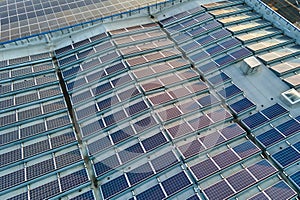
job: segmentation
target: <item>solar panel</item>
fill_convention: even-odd
[[[79,88],[86,84],[87,82],[85,78],[79,78],[81,79],[77,79],[71,82],[67,83],[67,88],[69,92],[73,90],[74,89]]]
[[[217,44],[217,45],[214,46],[207,49],[206,50],[207,53],[211,56],[216,55],[214,54],[218,54],[225,50],[226,49],[221,46]]]
[[[123,164],[124,163],[125,163],[139,156],[144,153],[144,152],[141,145],[139,144],[141,143],[136,143],[138,144],[135,144],[123,150],[118,153],[120,158]]]
[[[147,117],[141,120],[134,123],[133,126],[137,133],[140,133],[146,130],[151,128],[152,127],[153,127],[158,124],[155,119],[151,116]]]
[[[161,185],[156,185],[152,187],[137,195],[136,194],[136,199],[139,200],[157,200],[164,199],[165,197],[165,195],[160,186]]]
[[[17,149],[6,153],[0,154],[0,166],[3,166],[19,160],[21,160],[22,156],[22,154],[21,149]]]
[[[148,178],[154,174],[151,167],[149,163],[146,163],[126,173],[129,181],[131,185],[134,185]]]
[[[85,137],[94,133],[100,131],[104,128],[104,124],[103,124],[102,120],[98,120],[98,121],[93,122],[89,124],[83,126],[83,125],[81,126],[82,134]]]
[[[177,158],[172,151],[169,151],[151,160],[152,165],[155,170],[156,173],[158,173],[178,163],[178,159]]]
[[[283,123],[276,127],[281,133],[287,137],[299,132],[300,130],[300,123],[293,119],[292,119],[288,121]]]
[[[56,163],[56,167],[59,169],[77,162],[82,162],[82,157],[79,149],[75,149],[75,150],[65,153],[61,155],[56,156],[55,159]]]
[[[127,114],[129,115],[127,116],[133,116],[139,113],[148,109],[148,107],[146,103],[144,101],[140,101],[140,102],[134,104],[130,106],[125,109]]]
[[[26,104],[24,103],[34,102],[34,101],[39,99],[38,97],[38,93],[33,93],[29,94],[20,96],[16,96],[15,99],[15,104],[17,105]]]
[[[103,118],[106,125],[106,127],[108,127],[117,123],[120,121],[125,119],[126,117],[127,119],[127,116],[125,112],[126,111],[121,110],[119,111],[118,111],[114,113]]]
[[[233,195],[234,193],[234,192],[228,184],[228,183],[223,180],[203,190],[204,194],[206,195],[208,199],[217,200],[221,200],[226,199]]]
[[[3,134],[0,135],[0,148],[3,144],[4,145],[17,140],[19,139],[19,134],[17,130],[15,131],[13,131]]]
[[[55,180],[50,182],[33,189],[30,190],[30,198],[35,199],[47,199],[56,195],[60,193],[59,185],[58,180]]]
[[[270,130],[263,133],[257,136],[256,138],[260,143],[266,147],[268,147],[284,139],[284,137],[280,132],[273,128],[274,129],[270,129]]]
[[[228,140],[229,140],[245,133],[246,133],[244,129],[243,129],[237,124],[233,124],[231,125],[226,127],[220,130],[220,131],[224,137]]]
[[[299,189],[300,185],[300,171],[297,171],[297,172],[291,175],[290,178]]]
[[[225,66],[226,66],[235,62],[236,60],[236,59],[229,55],[226,55],[222,57],[214,60],[215,63],[222,67]]]
[[[123,191],[129,187],[129,185],[125,177],[125,175],[122,175],[108,182],[101,185],[101,189],[104,199],[107,199]]]
[[[21,169],[8,174],[4,175],[0,177],[0,191],[2,191],[6,189],[20,184],[25,181],[25,174],[24,169]]]
[[[234,84],[230,86],[225,88],[218,92],[224,100],[225,99],[230,99],[238,95],[243,93],[243,91],[235,85]]]
[[[11,115],[7,115],[0,117],[0,125],[1,127],[4,126],[15,123],[17,121],[16,119],[16,115],[14,114],[9,114]]]
[[[195,41],[201,45],[199,46],[205,46],[209,44],[214,41],[214,38],[212,36],[208,35],[209,36],[205,36],[200,38]],[[199,32],[196,34],[201,34],[201,32],[205,32],[206,30],[204,28],[200,27]]]
[[[92,90],[95,97],[96,96],[97,96],[106,92],[112,89],[112,84],[111,86],[110,82],[106,82],[108,83],[105,83],[101,85],[98,86]]]
[[[223,108],[220,109],[212,112],[211,112],[207,114],[210,119],[215,123],[227,120],[231,118],[232,118],[231,112],[230,114],[228,111]]]
[[[198,49],[200,46],[200,44],[194,41],[191,42],[186,44],[185,44],[180,48],[186,52],[189,52],[193,50]]]
[[[173,137],[171,138],[176,138],[180,137],[184,135],[186,135],[193,132],[193,129],[187,124],[189,123],[184,122],[183,123],[176,125],[167,129],[167,132]]]
[[[78,120],[81,120],[87,117],[92,115],[96,115],[96,114],[98,111],[97,107],[95,106],[97,105],[92,104],[94,105],[91,105],[87,107],[80,109],[76,110],[76,113]]]
[[[199,52],[193,55],[189,56],[189,57],[194,63],[202,61],[208,58],[209,58],[210,55],[204,51],[200,51],[202,52]]]
[[[168,196],[172,195],[189,186],[191,183],[187,176],[184,172],[181,172],[177,174],[163,181],[162,180],[162,185]]]
[[[226,139],[218,132],[214,132],[212,133],[211,133],[203,137],[199,138],[202,143],[204,144],[207,149],[214,147],[226,141]]]
[[[135,88],[132,88],[118,94],[119,97],[121,101],[125,101],[126,100],[131,99],[140,94],[141,94],[138,89],[134,87]]]
[[[48,140],[43,140],[45,141],[42,141],[26,146],[23,147],[24,158],[27,158],[38,154],[46,151],[50,150],[50,145]]]
[[[209,94],[209,95],[203,97],[199,99],[198,100],[199,104],[204,107],[206,107],[211,106],[220,102],[213,94]]]
[[[248,169],[254,176],[258,181],[260,181],[264,179],[277,172],[277,170],[266,160],[262,160],[249,167],[248,168]]]
[[[229,149],[225,151],[212,157],[212,158],[221,169],[223,169],[239,161],[240,160],[234,152],[230,149]]]
[[[96,81],[100,81],[98,80],[108,75],[106,73],[105,71],[101,69],[102,70],[94,72],[91,74],[86,75],[87,82],[90,83]]]
[[[23,200],[28,199],[28,193],[26,192],[24,193],[22,193],[13,197],[6,199],[9,200]]]
[[[218,171],[219,170],[218,168],[211,159],[207,159],[205,160],[200,162],[190,167],[191,170],[196,177],[196,178],[198,181]]]
[[[109,138],[109,137],[105,136],[107,137],[104,137],[98,140],[92,142],[87,145],[89,152],[90,155],[93,155],[111,146],[112,146],[112,144]]]
[[[236,59],[237,60],[238,60],[248,57],[252,55],[252,52],[246,48],[244,47],[241,48],[229,54]]]
[[[42,162],[29,166],[27,166],[26,171],[26,175],[27,179],[32,180],[30,179],[36,178],[50,172],[55,170],[54,162],[53,159],[49,159]]]
[[[298,151],[297,151],[292,147],[290,146],[278,152],[273,154],[271,157],[279,163],[281,167],[285,168],[286,167],[299,160],[300,159],[300,155]]]
[[[31,118],[32,118],[42,115],[42,109],[39,107],[35,107],[37,108],[33,108],[26,110],[18,112],[18,119],[19,121],[24,120]]]
[[[227,178],[227,179],[229,183],[234,189],[237,192],[239,192],[247,188],[252,185],[256,182],[255,180],[248,171],[244,170],[243,170],[234,174]]]
[[[256,106],[253,102],[246,98],[244,98],[230,105],[229,106],[229,107],[234,113],[238,115],[242,113],[246,112],[255,108],[256,108]]]
[[[249,200],[269,200],[268,196],[267,196],[263,193],[261,193],[263,192],[259,193],[256,195],[248,199]]]
[[[90,190],[88,191],[83,193],[77,196],[70,199],[71,200],[94,200],[95,198],[94,194],[93,194],[92,190]]]
[[[257,128],[268,122],[268,120],[265,116],[260,113],[255,113],[257,114],[254,114],[242,120],[242,123],[247,126],[248,129],[252,130]]]
[[[162,132],[159,133],[154,135],[146,139],[141,141],[142,144],[146,151],[147,152],[151,151],[151,150],[155,149],[164,144],[167,143],[167,139],[165,137]]]
[[[101,161],[95,163],[94,166],[95,171],[97,176],[98,177],[104,174],[109,171],[114,169],[120,165],[120,163],[117,156],[115,155],[113,155]]]
[[[77,74],[79,74],[77,73],[81,71],[80,66],[76,66],[69,69],[65,70],[62,71],[62,73],[64,78],[66,78]]]
[[[299,151],[300,149],[300,142],[298,142],[292,145]]]
[[[178,106],[183,113],[184,114],[185,114],[189,113],[193,111],[200,110],[201,108],[201,106],[197,103],[194,101],[190,101],[185,103],[179,102],[182,104],[178,105]]]
[[[84,183],[88,182],[89,180],[86,169],[82,169],[78,171],[77,171],[62,177],[60,177],[61,188],[63,192],[79,186],[83,184]]]
[[[291,188],[283,181],[280,181],[280,182],[276,184],[265,190],[265,193],[272,199],[290,199],[296,195],[297,193]]]
[[[199,153],[204,150],[205,150],[205,147],[197,140],[193,140],[193,141],[186,144],[178,147],[179,150],[184,157],[186,159],[198,154]]]
[[[243,159],[259,152],[260,152],[260,149],[249,140],[247,141],[242,143],[234,147],[233,150]]]
[[[277,103],[261,111],[269,120],[274,120],[272,119],[278,118],[278,117],[288,113],[288,112],[290,112],[279,104]]]
[[[117,104],[120,102],[117,97],[118,96],[111,96],[113,97],[109,97],[103,100],[98,102],[97,104],[101,112],[102,111],[106,109],[108,109]]]
[[[193,128],[195,130],[200,130],[208,127],[212,124],[214,123],[208,118],[208,117],[204,115],[205,116],[201,116],[195,119],[189,121],[189,123]]]
[[[177,107],[173,107],[162,111],[158,113],[159,116],[162,121],[167,121],[178,117],[182,115],[180,111]]]
[[[127,127],[121,129],[117,131],[110,134],[111,137],[113,142],[116,144],[121,142],[125,140],[130,137],[134,136],[135,134],[135,133],[132,127],[131,126],[127,126]]]
[[[125,85],[127,83],[131,82],[133,79],[128,75],[130,74],[126,74],[121,77],[115,79],[111,81],[112,83],[115,88],[121,86]]]

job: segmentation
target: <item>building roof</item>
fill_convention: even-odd
[[[173,6],[160,8],[156,11],[119,20],[96,25],[62,35],[53,35],[46,41],[33,41],[23,45],[19,43],[6,45],[1,53],[0,80],[0,199],[7,199],[201,199],[296,199],[299,194],[300,129],[299,64],[300,47],[298,42],[299,30],[289,23],[282,27],[277,25],[286,23],[285,19],[281,18],[262,2],[237,0],[217,1],[208,0],[204,2],[195,0],[187,2],[173,2]]]

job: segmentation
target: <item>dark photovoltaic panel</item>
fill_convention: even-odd
[[[238,192],[250,186],[256,182],[254,178],[252,177],[250,173],[245,170],[243,170],[241,171],[236,173],[227,178],[227,179],[229,183],[234,189],[237,193]]]
[[[257,114],[254,114],[242,120],[243,125],[244,124],[251,130],[255,129],[259,127],[268,122],[268,120],[265,116],[260,113],[255,113]]]
[[[278,117],[288,113],[288,110],[283,107],[280,104],[276,103],[278,104],[274,104],[274,105],[267,108],[261,111],[269,120],[272,120]]]
[[[86,169],[82,169],[78,171],[77,171],[60,178],[61,185],[62,191],[70,190],[71,189],[79,186],[85,183],[89,180]]]
[[[280,182],[276,184],[265,190],[265,193],[272,199],[289,199],[295,196],[297,193],[287,185],[284,181],[280,181]]]
[[[169,196],[189,186],[191,183],[187,176],[184,172],[180,172],[180,173],[173,176],[167,179],[162,182],[162,185],[166,192],[168,196]]]
[[[154,168],[157,173],[166,169],[171,166],[179,162],[178,161],[178,160],[172,151],[170,151],[158,157],[154,158],[151,162]]]
[[[274,129],[270,129],[270,130],[263,133],[257,136],[256,138],[259,142],[266,147],[268,147],[284,139],[285,138],[280,132],[273,128]]]
[[[234,193],[234,192],[228,184],[223,180],[203,190],[204,194],[206,195],[208,199],[215,200],[221,200],[226,199],[233,195]]]
[[[292,135],[300,132],[300,123],[297,121],[293,119],[292,119],[288,121],[284,123],[283,123],[276,127],[281,133],[287,137],[288,137]]]
[[[229,149],[229,150],[223,152],[217,155],[212,157],[213,160],[217,163],[219,167],[223,169],[224,168],[228,167],[228,166],[233,164],[234,163],[238,162],[240,160],[237,156],[233,151]]]
[[[95,171],[97,176],[100,176],[104,174],[109,171],[114,169],[120,165],[120,163],[117,156],[115,155],[113,155],[101,161],[95,163],[94,166]]]
[[[198,163],[197,164],[190,167],[191,170],[196,177],[198,181],[218,171],[219,170],[218,168],[211,159],[207,159],[203,161]]]
[[[141,193],[136,196],[136,199],[139,200],[161,200],[165,198],[165,195],[161,187],[159,186],[161,185],[156,185],[152,187]]]
[[[127,176],[129,181],[131,185],[134,185],[148,178],[154,174],[151,167],[149,163],[147,163],[145,164],[140,166],[134,169],[129,172],[127,172]]]
[[[131,146],[119,152],[119,154],[120,158],[123,163],[127,162],[139,156],[144,153],[144,152],[141,145],[139,144],[141,143],[137,143],[137,144]]]
[[[253,102],[246,98],[245,98],[241,100],[229,105],[229,107],[236,115],[237,113],[237,115],[245,112],[255,108],[256,106]]]
[[[295,183],[298,188],[300,188],[300,171],[299,171],[295,173],[290,176],[290,179]]]
[[[193,141],[184,145],[178,147],[178,148],[181,153],[186,159],[198,154],[199,153],[204,150],[205,150],[205,147],[197,140],[193,140]]]
[[[59,184],[57,180],[53,181],[38,187],[31,190],[30,191],[30,197],[33,199],[47,199],[54,196],[60,193]]]
[[[277,172],[277,170],[266,160],[262,160],[249,167],[248,168],[248,169],[255,177],[258,181],[262,180],[271,175]]]
[[[248,199],[249,200],[269,200],[268,195],[267,197],[264,193],[260,193]]]
[[[95,198],[94,194],[93,194],[92,190],[90,190],[88,191],[83,193],[73,198],[70,199],[72,200],[94,200]]]
[[[129,185],[125,177],[125,175],[123,175],[106,183],[101,185],[101,188],[104,199],[107,199],[113,196],[129,187]]]
[[[147,152],[159,147],[160,146],[166,143],[167,141],[167,140],[162,132],[159,133],[154,135],[144,140],[142,140],[142,144],[145,149]]]
[[[233,97],[242,93],[243,93],[236,85],[232,85],[218,92],[221,96],[224,99],[228,99],[233,98]]]
[[[272,155],[272,158],[277,161],[280,165],[281,166],[284,168],[299,160],[300,158],[300,153],[292,147],[290,146]]]
[[[250,141],[247,141],[234,147],[233,150],[243,159],[250,156],[251,155],[255,154],[256,153],[260,152],[260,149],[249,140]]]

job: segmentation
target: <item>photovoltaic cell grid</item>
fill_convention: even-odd
[[[68,1],[50,1],[44,2],[34,1],[22,2],[24,1],[8,2],[5,1],[0,4],[1,20],[1,42],[4,42],[22,37],[58,29],[101,18],[117,14],[121,11],[127,11],[142,7],[162,1],[146,1],[128,0],[120,2],[116,0],[105,2],[99,0],[83,1],[76,1],[78,2]],[[79,8],[81,12],[78,12]],[[18,25],[22,23],[22,26]]]
[[[204,193],[208,199],[214,199],[212,200],[218,199],[223,200],[221,199],[226,199],[243,190],[250,187],[260,181],[272,175],[278,171],[270,164],[270,163],[265,160],[263,160],[251,166],[247,167],[248,171],[244,169],[234,174],[227,177],[223,180],[216,183],[204,189]],[[255,180],[254,177],[258,179],[259,180]]]

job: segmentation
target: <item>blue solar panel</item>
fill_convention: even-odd
[[[293,119],[290,120],[276,127],[281,133],[287,137],[299,132],[300,132],[300,123]]]
[[[254,114],[242,120],[242,123],[247,126],[250,130],[252,130],[259,127],[268,122],[268,120],[265,116],[260,113],[255,113],[257,114]]]
[[[50,130],[58,128],[65,126],[70,125],[70,120],[68,116],[63,116],[61,117],[49,120],[46,121],[46,123],[48,130]]]
[[[125,163],[139,156],[144,153],[144,152],[141,145],[139,144],[141,143],[137,143],[137,144],[131,146],[119,152],[120,160],[121,158],[122,163]]]
[[[129,187],[129,185],[125,177],[125,175],[123,175],[110,181],[101,185],[100,187],[101,187],[102,192],[104,199],[107,199],[123,191]]]
[[[112,84],[111,86],[110,82],[106,83],[105,83],[96,87],[97,88],[93,89],[93,93],[95,97],[96,96],[104,93],[111,90],[112,88]]]
[[[278,118],[278,117],[288,113],[288,110],[281,106],[281,105],[277,103],[261,111],[269,120],[272,120]]]
[[[125,140],[130,137],[131,137],[135,135],[135,133],[132,127],[130,126],[128,126],[124,128],[112,133],[111,134],[112,141],[116,144],[121,142]]]
[[[187,176],[184,172],[180,172],[180,173],[173,176],[167,179],[162,182],[162,185],[168,196],[172,195],[189,186],[191,183]]]
[[[300,158],[300,154],[292,147],[288,147],[272,155],[272,158],[276,160],[280,165],[281,166],[284,168],[299,160]]]
[[[226,199],[230,197],[234,194],[234,192],[229,185],[224,181],[226,180],[223,180],[203,190],[204,194],[206,195],[208,199],[215,200],[222,200]]]
[[[129,181],[131,185],[134,185],[148,178],[154,174],[151,167],[149,163],[146,163],[128,172],[127,175]]]
[[[284,139],[284,136],[279,132],[275,129],[273,128],[274,129],[270,129],[270,130],[265,132],[255,138],[260,142],[260,143],[266,147],[268,147]]]
[[[136,133],[141,133],[141,132],[146,130],[156,125],[157,125],[157,123],[153,117],[151,116],[149,117],[147,117],[133,124],[134,129],[138,132]]]
[[[107,98],[97,103],[98,107],[99,107],[100,111],[102,111],[106,109],[108,109],[115,105],[119,103],[119,101],[117,97],[116,96],[112,96],[112,97]]]
[[[290,188],[288,184],[287,185],[284,181],[280,181],[280,182],[265,190],[265,193],[272,199],[290,199],[295,196],[296,196],[297,193],[292,189]]]
[[[57,168],[61,168],[72,164],[78,162],[82,162],[82,157],[79,149],[76,149],[74,150],[61,155],[55,157],[56,163]]]
[[[249,167],[248,168],[248,169],[254,176],[258,181],[262,180],[277,172],[276,168],[271,165],[267,160],[262,160]]]
[[[229,140],[236,137],[241,135],[245,133],[246,133],[244,129],[243,129],[237,124],[235,123],[222,129],[220,131],[224,137],[228,140]]]
[[[6,115],[2,117],[0,117],[0,127],[8,125],[16,122],[17,121],[16,116],[16,114],[9,114],[11,115]]]
[[[69,63],[77,61],[77,59],[75,55],[73,55],[71,56],[66,58],[60,59],[58,61],[59,65],[61,66],[69,64]]]
[[[205,115],[203,116],[201,116],[195,119],[189,121],[189,123],[194,129],[195,130],[200,130],[208,127],[212,124],[214,123]]]
[[[233,59],[233,57],[229,55],[226,55],[222,57],[215,60],[214,59],[215,63],[216,63],[220,66],[222,66],[220,67],[226,66],[235,62],[236,61],[234,57]]]
[[[233,150],[243,159],[259,152],[260,152],[260,149],[256,146],[251,141],[247,141],[240,144],[239,145],[234,147]]]
[[[198,43],[194,41],[190,42],[192,43],[188,43],[182,46],[181,49],[182,49],[186,52],[189,52],[196,49],[200,47],[199,43]]]
[[[156,185],[152,187],[141,193],[136,196],[136,199],[139,200],[160,200],[165,199],[165,197],[164,192],[163,192],[161,187],[159,186],[161,185]]]
[[[0,102],[0,109],[2,110],[10,107],[14,105],[14,99],[12,98],[8,99],[5,100],[1,101]]]
[[[205,32],[206,31],[205,28],[201,27],[198,27],[188,32],[189,35],[193,37],[195,37]]]
[[[230,39],[220,43],[220,45],[224,47],[225,49],[229,49],[238,45],[241,45],[241,42],[235,38],[230,38]]]
[[[300,116],[299,116],[294,119],[298,120],[300,123]]]
[[[71,98],[74,104],[81,103],[79,102],[85,101],[91,98],[92,96],[91,92],[90,91],[86,91],[81,93],[80,94],[74,95],[72,93]]]
[[[26,192],[24,193],[22,193],[13,197],[6,199],[9,200],[27,200],[28,198],[28,193]]]
[[[257,106],[253,103],[253,102],[246,98],[242,99],[241,100],[234,103],[230,105],[229,104],[229,108],[236,114],[237,114],[237,115],[253,109]]]
[[[248,199],[249,200],[269,200],[268,196],[267,196],[263,193],[258,193],[258,194]]]
[[[223,169],[239,161],[240,160],[236,154],[231,150],[229,150],[231,149],[227,150],[223,152],[212,157],[212,158],[221,169]]]
[[[157,157],[152,160],[151,161],[152,164],[156,172],[157,173],[162,171],[172,166],[177,163],[178,163],[178,161],[176,157],[172,151],[170,151],[166,153]]]
[[[86,76],[86,78],[89,84],[90,83],[94,81],[99,81],[100,78],[101,80],[101,78],[106,76],[107,75],[104,70],[100,70],[100,71],[93,72],[92,74]]]
[[[214,54],[218,54],[225,50],[223,47],[217,44],[216,46],[211,47],[207,49],[206,50],[207,53],[211,56],[216,55]]]
[[[94,200],[95,198],[93,193],[92,190],[90,190],[88,191],[83,193],[75,197],[70,199],[71,200]]]
[[[143,101],[136,103],[130,106],[125,109],[127,113],[129,116],[133,116],[139,113],[148,109],[148,108],[147,104]]]
[[[26,176],[28,180],[41,176],[54,170],[55,168],[54,164],[53,159],[49,159],[42,162],[29,166],[27,166],[26,171]]]
[[[19,139],[19,135],[18,131],[14,131],[10,132],[0,135],[0,146],[4,145],[11,142],[15,141]]]
[[[197,180],[200,180],[218,171],[219,170],[218,168],[211,159],[207,159],[205,160],[200,162],[190,167],[191,170],[196,177]]]
[[[300,142],[298,142],[292,145],[295,147],[299,152],[300,150]]]
[[[122,63],[118,63],[111,66],[105,69],[108,75],[110,75],[114,73],[119,72],[127,68],[126,67],[124,64],[125,63],[120,62]]]
[[[43,140],[45,141],[41,141],[27,146],[23,147],[24,158],[27,158],[38,154],[46,151],[50,150],[50,145],[48,140]]]
[[[209,35],[207,36],[206,36],[196,40],[196,42],[200,44],[201,46],[205,46],[205,45],[209,44],[215,40],[214,38]]]
[[[0,191],[4,190],[11,187],[18,185],[25,181],[25,176],[24,169],[20,169],[22,170],[18,170],[0,177]]]
[[[104,137],[98,140],[92,142],[87,145],[89,152],[90,155],[93,155],[111,146],[112,146],[112,144],[108,136]]]
[[[40,186],[36,188],[30,190],[30,198],[33,199],[49,199],[49,198],[54,196],[60,193],[59,184],[57,180],[50,182],[46,184]]]
[[[17,149],[6,153],[0,154],[0,166],[3,166],[13,162],[15,162],[19,160],[21,160],[22,156],[21,149]]]
[[[220,102],[213,94],[209,94],[209,95],[203,97],[199,99],[198,100],[198,101],[200,104],[201,105],[204,107],[207,107],[215,104]]]
[[[112,114],[105,117],[104,118],[104,119],[106,126],[107,127],[115,124],[122,120],[124,120],[126,117],[127,119],[127,117],[126,113],[122,110],[118,111]]]
[[[243,170],[234,174],[227,178],[228,181],[230,185],[234,188],[236,192],[239,192],[249,187],[255,183],[256,182],[255,180],[247,170]]]
[[[143,145],[146,151],[147,152],[159,147],[160,146],[166,143],[167,141],[167,140],[163,134],[162,132],[159,133],[154,135],[142,141],[142,145]]]
[[[193,141],[186,144],[178,147],[179,150],[184,157],[186,159],[198,154],[199,152],[200,154],[200,152],[205,150],[205,147],[197,140],[193,140]]]
[[[118,87],[126,84],[127,83],[128,83],[133,80],[128,74],[125,74],[125,75],[119,78],[112,80],[112,83],[114,87]]]
[[[100,131],[104,128],[104,124],[103,124],[102,120],[98,120],[98,121],[93,122],[89,124],[82,126],[82,133],[84,137],[92,134],[96,132]]]
[[[237,60],[240,60],[244,58],[248,57],[252,55],[252,52],[251,51],[244,47],[241,48],[229,54]]]
[[[62,73],[64,77],[65,78],[70,76],[75,75],[80,71],[81,71],[80,67],[78,66],[76,66],[69,69],[65,70],[63,70]]]
[[[199,196],[198,195],[194,195],[192,196],[185,200],[201,200]]]
[[[226,74],[222,72],[221,73],[210,78],[207,80],[214,86],[216,86],[222,84],[231,80],[231,78]]]
[[[214,62],[213,63],[212,61],[208,63],[203,65],[202,64],[198,66],[199,71],[203,74],[208,74],[206,73],[212,72],[218,70],[219,66]]]
[[[81,120],[87,117],[92,115],[96,115],[96,114],[98,111],[97,107],[95,106],[97,105],[92,104],[94,105],[91,105],[82,109],[76,111],[76,113],[78,120]]]
[[[205,60],[205,59],[209,58],[210,55],[205,52],[206,51],[203,51],[199,52],[191,56],[189,56],[190,58],[194,63]]]
[[[299,171],[295,173],[290,176],[290,179],[295,183],[298,188],[300,188],[300,171]]]
[[[214,147],[226,141],[226,139],[218,132],[214,132],[212,133],[211,133],[203,137],[199,138],[199,139],[204,145],[207,149]]]
[[[222,97],[224,99],[230,99],[238,95],[243,93],[244,92],[235,85],[230,85],[232,86],[227,87],[224,89],[218,92]]]
[[[86,169],[82,169],[78,171],[77,171],[60,178],[61,187],[63,192],[79,186],[89,181],[89,180]]]
[[[100,176],[104,174],[109,171],[114,169],[120,165],[119,161],[116,155],[113,155],[101,161],[94,164],[95,171],[97,176]]]

